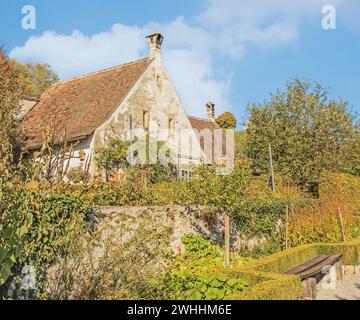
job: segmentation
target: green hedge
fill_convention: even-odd
[[[294,266],[301,264],[313,258],[318,255],[316,246],[312,245],[304,245],[299,247],[280,252],[275,254],[258,260],[251,264],[251,268],[257,271],[272,273],[282,273]]]
[[[342,262],[346,265],[360,265],[360,239],[356,239],[352,241],[345,244],[323,244],[317,245],[318,253],[319,254],[333,254],[342,253],[343,255]]]
[[[231,272],[248,283],[249,287],[239,294],[226,297],[227,300],[297,300],[301,298],[302,289],[300,278],[296,276],[289,276],[281,274],[291,268],[310,260],[319,255],[324,254],[343,254],[342,262],[346,265],[360,265],[360,238],[347,243],[337,244],[317,244],[305,245],[278,253],[258,260],[250,264],[243,266],[235,266]]]
[[[258,272],[249,270],[239,270],[232,273],[238,273],[238,277],[246,281],[249,285],[247,289],[240,293],[231,295],[225,298],[227,300],[300,300],[302,292],[301,282],[299,278],[295,276],[287,276],[279,274]]]

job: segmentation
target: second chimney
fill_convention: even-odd
[[[213,120],[214,118],[215,120],[215,104],[211,102],[208,102],[206,105],[206,110],[208,118]]]

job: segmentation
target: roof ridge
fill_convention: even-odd
[[[21,99],[29,101],[38,102],[40,101],[40,97],[33,96],[29,96],[25,95],[20,98]]]
[[[119,65],[111,67],[101,70],[93,72],[80,76],[75,77],[70,79],[55,83],[55,86],[67,83],[72,81],[81,79],[96,75],[112,71],[120,68],[123,67],[138,63],[147,61],[148,60],[153,60],[148,57],[142,59],[133,61]]]
[[[203,121],[214,122],[216,122],[215,119],[210,119],[197,117],[188,115],[188,118],[191,118]]]

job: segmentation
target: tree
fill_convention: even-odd
[[[246,160],[245,148],[246,140],[246,131],[237,131],[236,130],[234,139],[235,149],[235,159],[238,160]]]
[[[130,146],[130,142],[123,140],[116,136],[111,136],[108,140],[104,148],[98,151],[97,154],[96,159],[98,167],[101,171],[104,170],[105,174],[106,181],[108,181],[110,175],[113,170],[122,170],[127,169],[129,165],[127,157],[128,157],[128,153]]]
[[[272,94],[270,101],[263,104],[254,104],[249,107],[249,120],[247,126],[247,133],[246,152],[251,162],[251,166],[253,170],[263,173],[269,173],[269,158],[268,154],[269,144],[271,144],[276,172],[307,189],[316,192],[319,178],[322,171],[340,171],[354,166],[354,162],[359,152],[359,144],[356,143],[359,127],[355,117],[349,113],[347,103],[340,99],[337,101],[329,100],[327,91],[320,86],[309,81],[302,81],[297,78],[288,83],[286,91]]]
[[[11,271],[16,259],[22,250],[22,243],[24,236],[28,230],[28,226],[31,220],[31,210],[28,201],[28,195],[22,184],[22,170],[19,170],[22,140],[17,113],[19,110],[19,100],[23,92],[19,84],[18,79],[14,73],[11,63],[4,51],[0,48],[0,287],[4,284],[10,275]]]
[[[131,143],[136,143],[137,137],[133,142],[129,141],[124,141],[115,134],[109,138],[104,148],[99,150],[96,158],[98,167],[102,172],[104,169],[106,181],[108,181],[112,173],[117,173],[122,170],[128,170],[132,172],[135,177],[139,175],[142,176],[142,180],[146,180],[146,183],[153,184],[170,180],[176,176],[176,167],[173,163],[162,164],[161,154],[158,152],[164,148],[167,149],[166,156],[168,159],[170,156],[170,150],[164,141],[156,141],[156,156],[157,162],[152,164],[150,162],[150,151],[155,149],[154,145],[150,146],[152,142],[149,138],[149,136],[146,137],[144,142],[146,150],[145,149],[146,155],[145,164],[136,164],[132,166],[128,159],[130,152]],[[138,157],[138,150],[134,150],[134,157]]]
[[[224,113],[217,118],[216,117],[216,121],[221,128],[226,129],[235,129],[237,125],[237,121],[233,114],[229,112],[225,112],[227,113]]]
[[[22,136],[19,127],[20,124],[17,115],[19,111],[19,99],[23,94],[23,90],[19,84],[19,80],[14,72],[12,64],[4,52],[0,47],[0,143],[0,179],[2,182],[10,178],[20,157],[20,152],[22,144]]]
[[[49,65],[45,64],[35,64],[31,63],[23,64],[20,63],[15,60],[12,60],[13,68],[14,71],[19,80],[19,82],[26,95],[35,97],[39,97],[43,92],[53,84],[59,81],[57,74],[51,69]]]
[[[44,142],[40,151],[36,152],[33,157],[34,157],[33,162],[28,169],[27,176],[33,180],[46,181],[50,183],[61,183],[67,176],[70,170],[70,166],[71,160],[75,158],[74,151],[75,144],[68,144],[66,136],[66,131],[65,129],[59,143],[55,144],[55,129],[53,125],[49,125],[44,133]]]

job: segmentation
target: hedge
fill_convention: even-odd
[[[231,272],[234,277],[234,273],[249,284],[249,287],[242,292],[238,294],[231,295],[225,298],[225,300],[299,300],[301,296],[302,292],[301,282],[299,278],[295,276],[289,276],[271,273],[265,273],[248,270],[239,270]]]
[[[245,280],[251,286],[239,294],[226,297],[227,300],[297,300],[301,298],[302,290],[300,277],[283,275],[282,273],[291,268],[310,260],[319,255],[324,254],[335,254],[339,253],[343,254],[342,262],[346,265],[360,265],[360,238],[347,243],[335,244],[315,244],[305,245],[287,250],[258,260],[244,266],[234,266],[230,272]]]
[[[351,174],[341,173],[325,173],[321,175],[319,183],[319,194],[321,199],[328,198],[346,201],[351,205],[353,210],[355,214],[360,214],[360,177]]]

